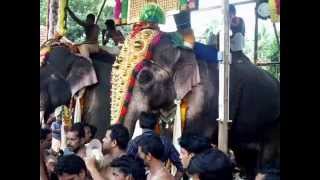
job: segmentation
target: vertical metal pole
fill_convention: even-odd
[[[255,14],[255,30],[254,45],[254,64],[258,63],[257,62],[257,60],[258,56],[257,58],[258,52],[258,24],[259,20],[258,22],[258,17],[256,13]]]
[[[273,27],[276,38],[278,47],[280,50],[280,41],[278,35],[276,26],[274,22],[272,23],[273,25]]]
[[[229,16],[229,0],[221,0],[222,6],[222,11],[224,19],[223,22],[223,32],[220,37],[220,42],[222,49],[220,53],[223,57],[223,61],[220,61],[219,68],[219,118],[218,120],[219,124],[218,147],[220,150],[226,153],[228,152],[228,133],[229,111],[229,85],[231,56],[230,51],[230,37],[229,33],[230,29]]]

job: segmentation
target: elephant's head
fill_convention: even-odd
[[[190,99],[189,107],[192,106],[187,114],[187,119],[196,119],[200,112],[203,104],[203,90],[201,85],[197,60],[192,50],[178,47],[173,43],[171,35],[167,34],[163,34],[157,44],[150,47],[152,54],[152,59],[145,61],[143,67],[137,75],[137,81],[133,90],[133,94],[124,122],[125,126],[129,128],[130,134],[132,134],[136,120],[141,112],[157,111],[162,108],[165,109],[169,107],[173,104],[175,99],[181,99],[187,97]],[[197,99],[197,101],[192,101],[192,99]],[[192,90],[192,96],[189,95]]]
[[[40,111],[45,111],[46,114],[50,113],[58,106],[67,104],[70,100],[73,95],[83,88],[97,83],[97,78],[92,64],[87,60],[70,52],[68,48],[63,46],[59,47],[53,47],[46,60],[46,62],[40,69]]]

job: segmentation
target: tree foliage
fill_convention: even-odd
[[[80,19],[85,20],[87,14],[92,13],[96,15],[97,15],[103,2],[103,0],[69,0],[68,4],[71,9]],[[84,38],[84,31],[82,27],[80,26],[67,14],[67,35],[69,39],[78,42],[82,41]],[[105,5],[105,6],[101,14],[99,19],[98,24],[101,28],[105,28],[104,21],[109,18],[113,18],[113,7],[112,7]],[[45,25],[46,23],[47,9],[47,0],[40,0],[40,23],[41,25]]]

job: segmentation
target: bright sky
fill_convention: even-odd
[[[220,8],[217,9],[198,11],[193,11],[191,15],[191,24],[196,36],[199,36],[203,34],[210,23],[214,20],[222,21],[222,13]],[[238,16],[243,18],[245,22],[246,30],[246,38],[250,40],[254,40],[255,18],[255,3],[250,3],[248,4],[240,5],[236,5],[237,15]],[[168,16],[166,20],[166,24],[161,26],[161,30],[168,32],[177,30],[174,21],[173,16]],[[220,0],[199,0],[199,9],[201,9],[220,5],[222,1]],[[267,31],[270,33],[274,33],[272,24],[270,19],[266,20],[259,20],[259,25],[263,24],[263,26],[267,27]],[[241,2],[242,1],[248,1],[246,0],[229,0],[229,3]],[[277,23],[277,29],[280,30],[280,25],[281,24]]]

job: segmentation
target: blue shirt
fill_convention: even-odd
[[[52,137],[58,140],[61,140],[61,131],[62,121],[58,122],[59,121],[55,121],[51,124],[52,136]]]
[[[165,151],[163,156],[161,159],[161,161],[165,162],[166,161],[169,159],[177,169],[179,172],[183,172],[183,167],[179,156],[180,156],[178,152],[169,139],[163,136],[160,136],[161,139],[164,146],[164,151]],[[136,156],[138,152],[138,147],[144,138],[148,136],[156,136],[158,135],[151,130],[145,130],[142,135],[138,136],[135,138],[129,141],[127,150],[127,154],[130,155]]]
[[[198,42],[195,42],[194,45],[194,51],[195,55],[198,60],[201,60],[205,61],[209,63],[218,63],[218,59],[217,57],[218,51],[215,47],[208,45],[203,44]]]

